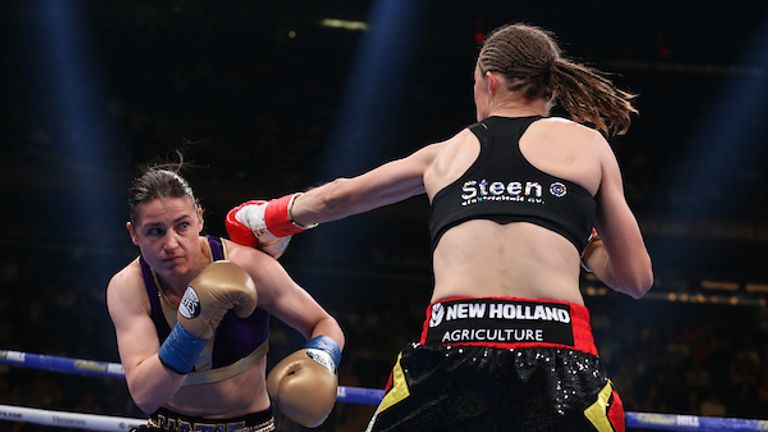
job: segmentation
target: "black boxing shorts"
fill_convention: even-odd
[[[407,345],[399,356],[385,388],[385,394],[366,432],[416,431],[421,432],[481,431],[496,432],[576,431],[623,432],[625,427],[622,402],[599,362],[589,323],[589,311],[583,306],[559,301],[512,298],[486,298],[456,297],[435,302],[428,307],[420,342]]]
[[[277,430],[271,408],[266,410],[234,418],[222,419],[213,419],[183,415],[171,411],[164,408],[160,408],[150,416],[147,425],[134,429],[136,432],[151,431],[194,432],[271,432]]]

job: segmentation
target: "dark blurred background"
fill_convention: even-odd
[[[274,197],[361,172],[449,137],[473,121],[472,73],[479,40],[500,24],[523,20],[555,31],[566,54],[609,72],[618,85],[637,94],[639,112],[628,134],[611,140],[623,171],[627,198],[643,229],[654,263],[657,284],[646,298],[636,301],[612,292],[586,276],[582,282],[600,353],[629,410],[762,418],[768,413],[768,254],[768,178],[768,7],[764,1],[729,5],[722,2],[558,3],[477,0],[473,2],[357,1],[214,2],[170,0],[32,0],[0,3],[0,290],[0,348],[105,361],[119,361],[103,294],[109,278],[138,255],[126,233],[126,192],[132,178],[153,162],[176,161],[179,150],[189,165],[183,172],[204,204],[207,232],[222,235],[225,211],[245,199]],[[295,237],[281,261],[292,276],[337,318],[348,336],[340,375],[342,385],[382,388],[399,349],[417,336],[432,284],[427,226],[428,204],[423,196],[393,206],[323,226]],[[122,382],[0,367],[0,403],[124,416],[140,416]],[[339,403],[322,431],[362,431],[374,408]],[[294,349],[302,342],[294,331],[274,321],[271,362]],[[50,430],[27,425],[0,423],[0,430]],[[281,430],[300,430],[286,421]]]

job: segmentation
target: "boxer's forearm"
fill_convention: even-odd
[[[335,340],[339,347],[343,350],[345,342],[345,338],[343,332],[337,322],[333,317],[329,316],[317,322],[312,331],[310,339],[319,336],[327,336]]]
[[[442,147],[442,144],[434,144],[423,148],[407,157],[386,163],[374,169],[352,178],[339,178],[324,185],[308,191],[295,201],[291,213],[292,219],[302,225],[309,225],[337,220],[398,202],[426,192],[423,179],[424,174]]]
[[[186,379],[186,375],[177,374],[171,371],[164,366],[159,359],[158,355],[154,355],[146,359],[131,370],[131,372],[126,374],[126,379],[131,397],[139,408],[144,412],[149,414],[155,411],[173,397]]]
[[[589,245],[583,260],[585,264],[599,280],[615,291],[623,293],[635,298],[640,298],[646,293],[653,281],[648,282],[641,275],[637,275],[630,269],[616,268],[607,251],[602,240],[596,240]]]
[[[297,223],[304,226],[338,220],[374,208],[374,205],[366,206],[363,200],[355,200],[349,184],[349,179],[340,178],[319,187],[309,190],[296,199],[290,211],[291,218]]]
[[[399,183],[391,182],[384,184],[377,184],[370,180],[374,177],[372,173],[349,179],[341,178],[303,193],[296,199],[290,211],[291,218],[297,223],[304,226],[339,220],[350,216],[367,212],[377,208],[393,204],[424,192],[420,177]]]

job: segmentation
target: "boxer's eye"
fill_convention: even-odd
[[[161,237],[164,235],[165,231],[164,229],[158,227],[154,227],[149,229],[144,233],[149,237]]]

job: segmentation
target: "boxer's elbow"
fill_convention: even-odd
[[[653,285],[654,281],[654,277],[650,261],[649,259],[647,262],[635,267],[631,271],[624,274],[620,283],[621,286],[620,291],[636,299],[639,299],[643,297],[649,292]]]
[[[333,317],[330,317],[336,330],[336,335],[335,339],[342,351],[345,345],[345,336],[342,329],[341,328],[337,322]]]
[[[640,299],[648,293],[652,287],[653,283],[653,279],[651,276],[650,278],[641,280],[628,287],[625,292],[635,299]]]
[[[153,413],[171,398],[178,386],[164,380],[162,376],[150,375],[146,375],[146,370],[142,371],[133,370],[131,374],[126,374],[126,382],[131,397],[137,407],[143,412],[149,414]]]
[[[129,385],[129,391],[136,406],[143,412],[147,414],[150,414],[154,412],[162,406],[163,401],[158,400],[156,392],[149,391],[141,388],[137,385]]]
[[[324,335],[334,339],[339,346],[339,348],[343,350],[345,343],[345,336],[337,321],[329,314],[327,314],[316,323],[311,335],[312,336]]]
[[[149,401],[138,400],[134,398],[134,402],[137,407],[144,413],[149,415],[153,413],[158,409],[159,409],[162,404],[149,402]]]

